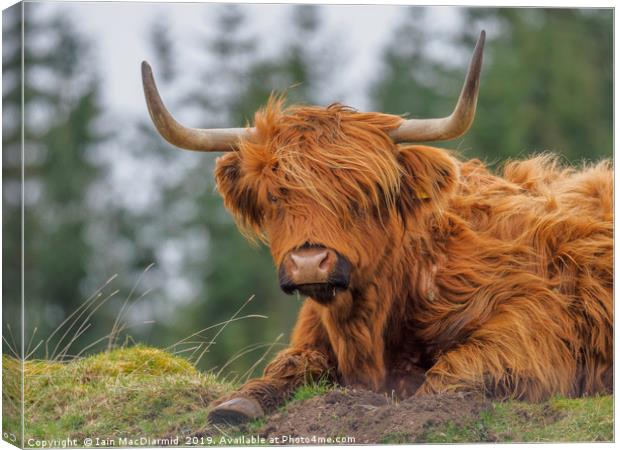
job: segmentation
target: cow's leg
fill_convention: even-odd
[[[216,405],[208,416],[212,422],[219,422],[238,423],[257,418],[272,411],[287,400],[297,388],[305,383],[325,378],[332,379],[335,374],[333,359],[327,343],[326,333],[322,328],[315,306],[312,302],[306,302],[300,313],[299,318],[292,335],[291,347],[279,353],[265,369],[263,377],[249,381],[237,391],[216,401]]]
[[[555,322],[549,317],[531,317],[527,320],[523,317],[519,317],[519,304],[514,304],[515,311],[498,315],[472,334],[467,340],[454,349],[443,354],[428,371],[425,382],[415,394],[419,395],[464,390],[478,391],[496,397],[527,399],[533,401],[541,400],[554,393],[569,395],[573,392],[576,368],[574,353],[570,346],[570,330],[562,329],[565,325]]]
[[[265,414],[271,412],[287,400],[298,387],[308,382],[317,381],[322,377],[327,375],[329,367],[325,355],[318,351],[290,348],[279,353],[271,363],[266,367],[263,377],[249,381],[237,391],[219,400],[220,404],[213,409],[209,417],[213,422],[239,422],[260,417]]]

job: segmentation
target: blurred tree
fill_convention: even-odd
[[[228,106],[231,112],[233,123],[244,123],[253,117],[255,111],[264,105],[272,92],[286,93],[287,104],[305,103],[310,104],[320,104],[333,101],[333,91],[326,87],[331,85],[332,77],[338,73],[339,51],[339,46],[335,44],[322,25],[320,7],[316,5],[296,5],[290,7],[291,27],[281,31],[285,34],[281,40],[284,44],[275,56],[256,60],[249,64],[240,84],[240,89]]]
[[[261,245],[254,249],[240,234],[214,187],[212,172],[216,155],[191,154],[192,163],[178,184],[165,188],[162,207],[168,211],[186,208],[185,213],[173,214],[175,225],[169,228],[165,240],[173,242],[183,258],[183,277],[199,288],[190,301],[182,301],[183,307],[176,310],[176,319],[167,325],[160,335],[181,336],[228,319],[251,295],[256,297],[244,310],[242,314],[260,314],[269,316],[268,322],[232,323],[202,360],[205,367],[221,366],[236,352],[249,345],[272,342],[282,332],[286,341],[299,305],[280,291],[276,272],[268,248]],[[241,125],[252,121],[254,112],[266,102],[272,91],[284,91],[296,84],[288,93],[290,101],[317,102],[321,80],[320,62],[325,59],[319,48],[320,17],[315,6],[298,6],[291,8],[292,26],[282,40],[285,44],[275,56],[260,54],[260,42],[249,30],[243,9],[235,5],[222,5],[216,18],[213,33],[205,42],[207,68],[198,75],[201,86],[209,86],[209,90],[195,88],[184,97],[187,101],[176,110],[195,110],[203,119],[195,122],[224,127]],[[230,365],[230,370],[245,371],[260,355],[260,349]],[[194,359],[205,349],[204,345],[194,353]],[[311,41],[319,42],[316,47],[308,45]],[[215,330],[202,336],[212,336]]]
[[[492,159],[523,156],[536,151],[551,151],[560,154],[573,163],[583,159],[594,160],[612,155],[613,61],[612,56],[613,14],[610,10],[548,9],[467,9],[465,30],[477,31],[486,23],[494,32],[489,34],[488,56],[484,67],[477,123],[465,141],[479,154]],[[470,48],[473,40],[471,33],[463,33],[460,39],[462,44]]]
[[[277,316],[270,323],[270,328],[266,329],[259,323],[232,323],[224,334],[202,359],[203,367],[221,366],[237,351],[246,346],[275,339],[279,333],[286,331],[293,319],[283,317],[282,298],[268,250],[263,247],[253,249],[238,232],[219,195],[216,191],[212,174],[216,155],[192,154],[192,164],[179,183],[165,190],[163,202],[173,209],[191,204],[191,209],[185,214],[176,215],[175,230],[169,229],[169,237],[178,242],[177,248],[183,251],[183,275],[199,288],[191,300],[177,312],[175,323],[167,324],[167,332],[180,337],[231,318],[237,309],[253,294],[256,298],[242,312]],[[238,5],[222,5],[217,11],[214,34],[204,43],[208,65],[200,76],[201,85],[210,89],[193,89],[184,108],[196,107],[205,124],[209,126],[238,126],[251,119],[258,101],[264,102],[271,91],[268,85],[259,89],[250,89],[246,87],[260,67],[275,67],[259,61],[256,49],[257,37],[249,33],[244,12]],[[261,354],[254,352],[230,367],[243,372]],[[205,345],[191,353],[196,360],[205,349]],[[213,330],[199,338],[205,341],[218,330]],[[178,154],[179,149],[168,149]]]
[[[176,75],[176,69],[174,53],[174,46],[171,38],[169,34],[169,27],[168,23],[164,18],[160,16],[152,23],[149,32],[149,39],[157,57],[158,69],[158,73],[161,79],[165,83],[169,83],[173,81]]]
[[[210,126],[229,126],[233,119],[230,113],[231,107],[245,87],[250,66],[256,63],[257,58],[256,51],[257,37],[249,31],[244,10],[240,5],[230,4],[218,5],[213,32],[204,37],[202,46],[207,64],[206,68],[198,74],[199,88],[193,88],[186,98],[185,103],[187,107],[197,107],[200,114],[205,115],[209,122]]]
[[[320,29],[319,7],[315,5],[298,5],[292,8],[292,23],[293,27],[290,38],[285,41],[289,43],[283,50],[280,65],[282,76],[281,84],[283,88],[291,88],[288,93],[288,100],[293,103],[306,102],[318,102],[319,93],[317,89],[320,77],[318,70],[320,66],[316,48],[312,44]]]
[[[375,110],[388,113],[421,118],[443,115],[453,106],[448,103],[452,100],[445,93],[446,87],[452,82],[451,73],[445,66],[438,62],[428,54],[429,35],[427,26],[429,13],[428,7],[409,7],[400,25],[396,27],[391,40],[383,51],[381,76],[371,87],[370,96]]]
[[[424,59],[428,38],[419,33],[426,28],[415,23],[417,9],[413,9],[384,52],[386,72],[373,91],[377,110],[402,114],[415,108],[415,115],[422,117],[442,116],[448,114],[455,102],[463,79],[466,62],[481,29],[488,29],[477,116],[472,129],[457,141],[438,144],[447,148],[460,148],[469,156],[483,157],[492,163],[511,158],[524,157],[534,152],[551,151],[574,163],[584,158],[594,160],[612,155],[612,10],[480,8],[462,9],[464,24],[457,33],[435,36],[446,50],[442,61]]]
[[[3,200],[2,204],[3,236],[2,255],[3,271],[2,294],[2,309],[3,315],[2,332],[4,338],[2,348],[4,353],[16,353],[21,356],[21,268],[22,258],[21,243],[22,239],[21,226],[21,204],[22,200],[21,173],[21,161],[22,151],[21,147],[22,115],[21,101],[22,87],[21,79],[22,17],[22,5],[15,5],[2,12],[3,59],[2,76],[3,76],[2,155]],[[33,27],[29,22],[27,27]]]
[[[126,126],[128,119],[119,118],[119,113],[107,120],[116,125],[115,145],[107,149],[105,162],[110,174],[94,186],[97,197],[96,211],[92,212],[88,238],[95,246],[103,244],[98,258],[92,258],[88,267],[88,287],[92,291],[113,274],[117,274],[113,284],[120,294],[112,298],[97,313],[98,320],[105,328],[101,335],[111,331],[115,322],[119,326],[128,325],[127,334],[136,340],[149,341],[154,335],[153,344],[170,343],[160,332],[161,328],[149,325],[159,317],[168,317],[176,302],[161,287],[173,285],[180,269],[159,256],[170,228],[175,225],[175,203],[166,204],[161,192],[187,170],[169,144],[161,138],[154,128],[144,104],[143,114],[136,119],[131,127]],[[166,92],[177,83],[177,62],[174,44],[169,33],[170,27],[166,17],[158,16],[150,23],[146,37],[154,55],[153,63],[159,87]],[[109,345],[124,343],[124,333],[120,333],[114,339],[104,341],[90,350],[97,351]],[[165,95],[168,105],[174,110],[178,98]],[[118,176],[116,184],[113,172],[125,168]],[[172,215],[160,214],[164,208]],[[134,73],[139,74],[140,67],[136,65]]]
[[[95,123],[99,115],[98,82],[87,65],[88,45],[64,16],[41,17],[26,3],[27,20],[24,27],[24,64],[23,68],[24,98],[24,226],[25,230],[24,249],[25,304],[27,321],[26,337],[38,327],[40,336],[46,336],[59,322],[84,301],[84,294],[80,288],[85,272],[88,259],[92,257],[92,249],[82,237],[89,218],[86,198],[90,185],[98,175],[98,168],[91,158],[93,150],[102,138],[95,129]],[[8,80],[19,80],[21,71],[20,46],[9,42],[9,49],[4,55],[3,71]],[[10,81],[2,97],[8,111],[20,112],[21,83]],[[15,270],[15,260],[7,264],[3,291],[13,298],[19,294],[19,272]],[[3,173],[5,186],[11,186],[20,180],[20,161],[3,159]],[[19,121],[2,136],[6,154],[13,154],[20,145]],[[21,224],[12,210],[4,224],[7,233],[12,236],[9,246],[19,237]],[[22,207],[6,200],[5,210]],[[19,26],[16,16],[10,26]]]

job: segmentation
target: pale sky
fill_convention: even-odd
[[[179,53],[180,66],[187,68],[187,76],[191,76],[192,67],[203,67],[199,60],[201,54],[198,49],[197,36],[204,36],[209,29],[210,19],[217,11],[218,5],[195,3],[66,2],[48,2],[37,5],[45,14],[61,10],[73,17],[78,28],[92,40],[103,84],[104,100],[111,109],[121,113],[135,113],[144,111],[141,83],[139,75],[139,63],[145,59],[154,59],[147,42],[149,26],[158,18],[169,20],[171,36]],[[348,5],[323,5],[324,28],[329,36],[337,40],[340,47],[348,53],[346,67],[335,77],[341,85],[343,98],[334,99],[363,110],[369,107],[362,93],[377,67],[381,50],[391,36],[392,27],[398,23],[406,8],[401,6]],[[250,24],[260,35],[264,52],[277,48],[281,33],[277,31],[288,26],[292,5],[247,4],[243,6],[248,15]],[[433,13],[433,28],[450,27],[457,19],[458,13],[454,7],[435,7]]]

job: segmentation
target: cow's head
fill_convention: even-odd
[[[228,151],[217,161],[215,173],[218,189],[243,232],[250,236],[256,236],[268,243],[279,272],[281,288],[288,293],[298,291],[324,304],[331,303],[339,291],[350,289],[362,290],[391,252],[404,227],[415,227],[416,211],[438,205],[455,184],[457,169],[452,159],[444,152],[430,147],[397,145],[401,143],[452,139],[465,133],[474,119],[485,34],[481,32],[462,92],[453,113],[446,118],[405,120],[398,116],[375,113],[361,113],[340,105],[321,107],[298,106],[284,109],[282,98],[272,97],[266,107],[256,113],[254,128],[214,129],[193,129],[179,124],[166,109],[158,93],[148,63],[142,65],[145,94],[151,117],[162,136],[175,146],[198,151]]]

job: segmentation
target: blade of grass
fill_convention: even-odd
[[[137,280],[134,284],[129,294],[125,300],[115,319],[115,321],[112,327],[111,336],[108,343],[108,351],[114,347],[117,336],[118,335],[117,328],[128,304],[131,300],[135,291],[139,285],[143,277],[156,263],[151,263],[146,267],[140,275]]]
[[[245,383],[247,382],[257,366],[264,360],[271,350],[283,336],[282,332],[276,339],[268,348],[258,360],[242,375],[241,378],[245,377],[244,382]]]
[[[110,299],[119,292],[119,290],[115,290],[106,297],[89,312],[80,325],[77,330],[77,331],[66,346],[65,346],[60,354],[60,359],[64,359],[63,353],[66,353],[77,338],[79,336],[83,334],[83,330],[82,329],[88,322],[99,308],[102,306]],[[54,351],[55,352],[62,341],[64,337],[77,321],[88,309],[85,309],[81,315],[76,319],[70,328],[66,331],[61,340],[57,345]],[[53,353],[52,360],[56,359]]]
[[[251,295],[235,313],[231,317],[231,318],[224,322],[222,326],[218,330],[211,340],[215,341],[218,336],[219,336],[229,323],[231,323],[238,315],[255,297],[255,295]],[[210,344],[205,346],[205,348],[200,354],[194,364],[197,365],[206,352],[208,351],[212,344]]]
[[[259,349],[267,347],[274,343],[269,342],[267,343],[262,343],[250,345],[243,348],[237,352],[220,368],[216,374],[216,377],[219,378],[222,374],[223,370],[235,361],[249,353],[250,353]]]
[[[15,355],[15,358],[17,359],[21,358],[20,357],[14,349],[9,342],[5,337],[6,336],[2,336],[2,338],[5,343],[13,355]]]
[[[61,330],[63,326],[67,323],[79,312],[83,309],[87,309],[91,303],[97,300],[101,295],[101,291],[115,279],[119,275],[115,274],[111,277],[102,285],[81,305],[62,322],[50,335],[45,342],[45,359],[50,359],[49,350],[49,344],[54,336]],[[83,313],[79,313],[81,314],[76,318],[69,328],[70,330],[75,323]],[[65,338],[63,337],[59,342],[59,344]],[[63,335],[64,337],[68,332],[68,331]]]
[[[188,336],[165,348],[166,351],[170,351],[180,344],[185,343],[189,339],[196,336],[200,336],[200,334],[204,332],[222,325],[231,322],[233,322],[249,318],[259,318],[264,319],[268,318],[267,316],[254,314],[250,314],[236,318],[233,320],[228,319],[228,320],[215,324],[195,332]]]
[[[32,344],[33,339],[36,334],[38,327],[35,327],[26,348],[26,354],[30,354],[30,347]],[[26,357],[25,359],[27,359]]]
[[[71,345],[85,332],[90,328],[92,324],[88,323],[82,330],[74,335],[69,342],[63,349],[59,354],[57,358],[54,359],[54,361],[65,361],[66,354]]]
[[[28,360],[36,351],[39,347],[43,344],[44,340],[40,340],[38,344],[34,347],[32,351],[25,356],[25,360]]]
[[[16,356],[17,359],[21,358],[21,355],[20,355],[14,350],[19,348],[18,347],[17,342],[12,332],[12,330],[10,324],[11,323],[8,323],[6,324],[9,336],[11,338],[13,342],[14,349],[13,351]],[[4,339],[8,346],[9,345],[8,340]]]
[[[89,344],[80,350],[74,357],[78,358],[88,350],[93,347],[99,343],[109,339],[110,333],[108,333]],[[121,332],[127,330],[125,329],[131,328],[135,326],[143,325],[147,323],[151,323],[154,321],[144,321],[144,322],[132,324],[129,325],[125,324],[123,326],[119,331]]]

